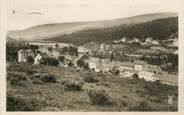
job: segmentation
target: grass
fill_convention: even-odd
[[[75,68],[70,67],[70,68],[59,67],[40,65],[33,65],[21,63],[9,63],[9,65],[7,68],[7,95],[13,96],[13,99],[8,100],[10,104],[7,104],[7,110],[14,111],[23,111],[22,107],[26,104],[28,107],[32,107],[33,104],[35,108],[27,109],[33,111],[148,111],[177,111],[178,97],[177,87],[156,83],[146,82],[142,80],[137,80],[136,82],[132,82],[132,80],[122,79],[117,76],[111,75],[105,75],[101,73],[96,73],[89,71],[76,71]],[[103,89],[107,95],[107,101],[104,101],[105,104],[99,104],[99,100],[96,104],[93,104],[89,94],[86,91],[91,89],[95,89],[97,93],[99,90]],[[54,76],[54,82],[46,82],[42,80],[44,74]],[[99,82],[86,82],[85,79],[86,75],[93,76]],[[15,99],[21,100],[21,104],[11,108],[11,103],[13,103]],[[15,79],[19,82],[23,83],[23,85],[12,85],[10,81],[13,79]],[[173,104],[171,105],[168,104],[168,95],[173,95]],[[98,95],[94,99],[98,100],[98,97],[102,97]],[[50,76],[48,80],[47,78],[46,81],[50,81]],[[37,103],[35,105],[35,99]]]

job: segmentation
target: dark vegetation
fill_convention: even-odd
[[[41,64],[42,64],[54,66],[57,66],[59,64],[59,60],[55,58],[51,57],[44,57],[43,59],[42,57]]]
[[[87,89],[87,93],[89,97],[90,101],[92,105],[111,105],[110,98],[108,94],[105,90],[102,89],[98,90],[93,89],[89,89],[88,91]]]
[[[80,91],[84,89],[82,89],[83,83],[84,82],[78,81],[69,80],[64,82],[63,81],[64,89],[64,90],[69,91]]]
[[[13,96],[7,96],[7,111],[34,111],[38,110],[38,108],[36,108],[37,104],[36,102],[38,101],[34,100],[28,100],[17,98]]]
[[[168,54],[162,54],[151,56],[147,57],[149,56],[144,56],[140,59],[144,61],[145,61],[149,64],[161,66],[162,68],[162,70],[166,71],[171,73],[172,72],[178,73],[178,54],[174,54],[170,53]]]
[[[94,41],[99,43],[112,41],[120,39],[123,37],[127,37],[127,38],[131,39],[135,37],[140,39],[143,40],[148,37],[152,37],[154,39],[160,40],[164,40],[168,38],[171,35],[177,32],[178,30],[178,18],[176,17],[170,17],[172,18],[159,19],[148,22],[136,24],[122,25],[116,27],[112,27],[108,28],[100,29],[87,30],[74,33],[68,35],[68,34],[60,36],[56,36],[58,37],[47,39],[49,40],[57,42],[67,42],[81,45],[82,44],[83,44]]]

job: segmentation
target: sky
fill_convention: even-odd
[[[179,6],[178,1],[180,0],[7,0],[7,30],[13,30],[22,29],[37,25],[52,23],[75,22],[83,21],[104,20],[120,18],[129,17],[142,14],[145,14],[161,12],[178,12],[178,8]]]

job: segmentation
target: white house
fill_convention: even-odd
[[[146,71],[156,73],[160,73],[161,72],[161,68],[157,65],[146,64],[144,67],[144,71]]]
[[[117,43],[116,44],[121,42],[118,40],[114,40],[113,43]]]
[[[129,62],[123,62],[119,64],[119,66],[118,70],[120,71],[129,70],[133,70],[134,68],[134,64]]]
[[[27,62],[27,60],[28,56],[29,56],[33,57],[34,55],[34,53],[29,49],[30,50],[20,49],[18,52],[18,62],[25,62],[23,63]]]
[[[78,53],[89,53],[90,51],[90,50],[82,46],[79,46],[78,49]]]
[[[138,74],[138,75],[140,79],[144,79],[145,81],[149,81],[153,82],[159,80],[159,78],[157,77],[155,77],[155,73],[146,71],[140,71]]]
[[[126,37],[124,37],[119,41],[125,43],[126,41]]]
[[[153,38],[146,38],[146,41],[144,41],[148,44],[151,44],[153,40]]]
[[[134,64],[134,70],[142,71],[144,69],[144,65],[147,64],[143,61],[135,61]]]
[[[140,42],[138,38],[133,38],[133,42],[137,42],[136,43]]]
[[[88,59],[83,60],[87,63],[88,63],[90,69],[95,71],[96,72],[101,72],[99,71],[106,73],[108,73],[110,69],[111,71],[114,66],[114,62],[112,62],[109,60],[105,59],[101,59],[93,57],[88,57]]]
[[[91,69],[93,69],[97,72],[99,72],[99,70],[97,68],[97,64],[99,63],[99,59],[98,58],[94,58],[92,59],[88,62],[90,70]]]
[[[52,54],[53,52],[53,57],[58,58],[60,56],[60,52],[56,50],[53,50]]]
[[[131,70],[125,70],[122,72],[120,72],[120,78],[127,78],[132,79],[132,76],[137,73],[137,71]]]
[[[42,57],[40,53],[39,53],[35,56],[34,60],[34,64],[40,64],[41,58],[42,60]]]
[[[110,48],[111,46],[103,43],[101,44],[100,45],[100,50],[101,52],[106,50]]]
[[[154,45],[159,45],[159,41],[157,40],[153,40],[152,43]]]

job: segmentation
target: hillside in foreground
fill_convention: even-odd
[[[108,75],[86,71],[79,71],[74,68],[69,68],[49,66],[39,65],[35,65],[19,63],[7,63],[7,110],[10,111],[177,111],[177,103],[178,97],[177,87],[156,83],[146,82],[138,79],[134,80],[122,79],[116,76],[112,75]],[[91,89],[99,90],[103,89],[95,99],[97,99],[100,95],[103,99],[95,100],[89,97],[89,93],[87,92]],[[168,104],[168,95],[173,94],[173,104],[171,105]],[[102,103],[95,103],[96,101]]]

